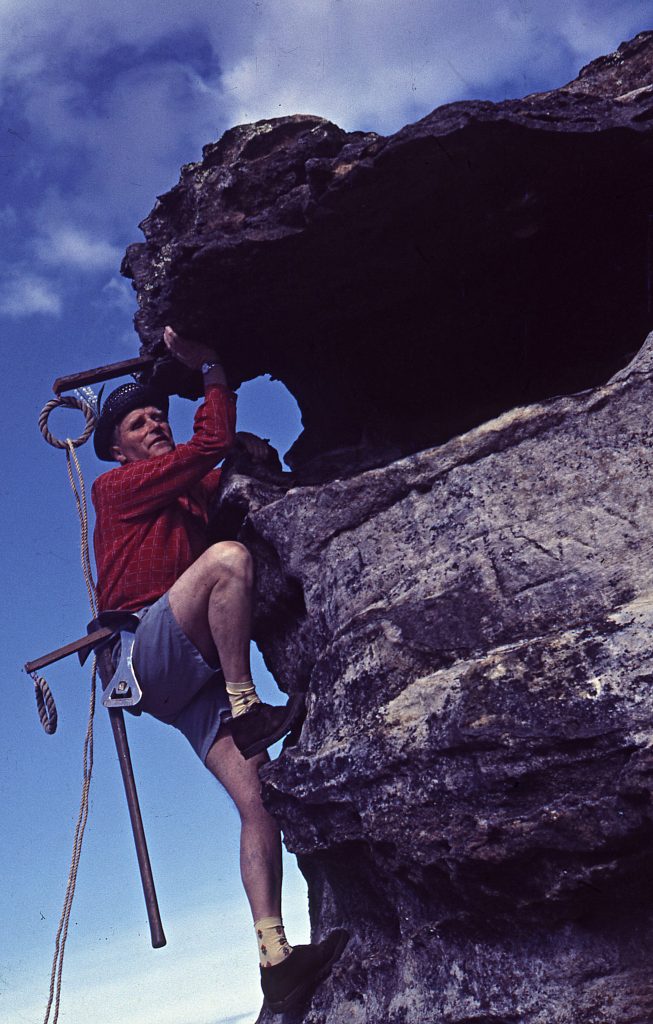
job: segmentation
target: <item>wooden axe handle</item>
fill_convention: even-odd
[[[104,627],[68,644],[25,664],[25,672],[30,673],[80,651],[112,635],[114,630]]]
[[[134,358],[94,368],[58,378],[53,382],[53,392],[58,396],[64,391],[70,390],[82,386],[97,383],[132,373],[140,369],[153,365],[155,358],[148,356],[140,356]]]

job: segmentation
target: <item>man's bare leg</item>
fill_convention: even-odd
[[[222,729],[206,757],[206,766],[224,787],[233,800],[241,818],[240,857],[241,876],[254,921],[269,917],[281,917],[281,895],[282,867],[280,831],[276,822],[263,806],[260,793],[259,767],[268,760],[267,753],[262,753],[249,760],[243,758],[228,732]]]
[[[217,653],[226,679],[243,680],[250,678],[249,653],[252,586],[252,561],[246,548],[235,542],[222,542],[211,547],[184,573],[169,591],[170,607],[180,627],[210,664]],[[220,731],[207,756],[206,765],[231,795],[241,817],[241,875],[255,923],[276,918],[281,924],[281,850],[279,829],[262,804],[258,768],[267,758],[265,751],[244,759],[229,730]],[[306,1001],[315,987],[326,975],[348,941],[348,933],[338,928],[319,944],[294,947],[287,958],[275,966],[261,968],[261,981],[266,1006],[274,1012],[291,1011]],[[249,718],[248,714],[233,720],[231,729]]]
[[[209,663],[215,662],[217,654],[226,679],[237,683],[250,678],[249,650],[251,637],[251,620],[253,577],[252,559],[248,550],[238,542],[226,541],[212,545],[182,574],[169,591],[170,608],[182,630]]]
[[[237,542],[228,541],[214,544],[178,579],[169,592],[170,608],[180,627],[209,663],[214,663],[217,652],[224,675],[233,717],[231,728],[236,745],[246,758],[252,757],[286,735],[301,718],[304,703],[300,694],[291,697],[287,705],[273,706],[261,702],[252,683],[249,658],[253,580],[253,568],[251,556],[245,547]]]

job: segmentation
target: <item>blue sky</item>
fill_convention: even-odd
[[[44,1016],[54,935],[64,894],[81,780],[81,753],[87,713],[88,673],[70,660],[47,671],[60,711],[59,731],[51,739],[41,731],[22,663],[82,633],[89,615],[78,560],[77,525],[62,454],[44,444],[35,423],[55,376],[137,354],[131,287],[119,277],[120,258],[157,195],[175,184],[181,164],[200,158],[201,148],[235,123],[299,112],[328,116],[345,128],[391,132],[446,101],[474,97],[498,100],[560,85],[575,76],[582,64],[653,24],[651,2],[556,0],[205,0],[188,4],[82,0],[0,0],[0,313],[3,361],[2,391],[4,570],[0,772],[3,884],[0,900],[0,1020],[9,1024],[37,1024]],[[108,723],[101,709],[96,722],[96,758],[91,811],[68,947],[60,1021],[111,1024],[239,1024],[254,1020],[260,1003],[255,942],[238,878],[236,813],[178,735],[153,722],[128,723],[168,944],[166,950],[150,950],[133,849]],[[297,409],[280,386],[259,380],[240,389],[240,427],[262,433],[285,452],[300,429]],[[288,858],[286,916],[291,941],[307,941],[305,894],[300,876]],[[58,412],[50,422],[55,434],[81,432],[78,414]],[[178,437],[188,432],[193,408],[179,399],[173,418]],[[99,469],[88,445],[80,452],[89,487]],[[258,677],[268,695],[276,690],[259,665]]]

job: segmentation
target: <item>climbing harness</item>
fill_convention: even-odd
[[[94,651],[90,691],[88,720],[83,749],[83,780],[79,811],[74,834],[70,871],[55,943],[45,1024],[57,1024],[60,1004],[63,964],[69,924],[89,806],[89,794],[93,764],[93,730],[96,696],[96,677],[98,669],[103,683],[102,703],[108,709],[126,794],[149,921],[152,945],[156,949],[166,944],[159,911],[134,778],[122,709],[135,710],[142,696],[132,665],[132,652],[138,616],[122,612],[106,612],[98,614],[96,592],[90,559],[88,536],[88,513],[83,475],[75,449],[86,442],[95,428],[96,415],[90,401],[80,392],[75,395],[60,395],[68,387],[106,380],[152,361],[141,357],[56,380],[53,389],[57,397],[46,404],[39,417],[39,427],[45,440],[54,447],[65,450],[68,476],[75,500],[80,526],[80,560],[93,617],[86,636],[24,665],[33,682],[39,718],[46,733],[53,734],[57,729],[58,716],[55,701],[45,678],[39,674],[39,669],[76,652],[81,663]],[[79,438],[61,440],[52,435],[48,428],[49,414],[57,407],[77,408],[85,415],[86,426]],[[114,670],[112,650],[117,637],[120,642],[120,657]]]

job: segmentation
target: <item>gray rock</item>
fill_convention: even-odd
[[[241,534],[255,554],[260,575],[256,637],[273,672],[290,690],[306,689],[309,712],[299,742],[264,771],[264,793],[308,879],[314,935],[321,937],[331,926],[346,925],[353,937],[342,959],[299,1020],[307,1024],[436,1024],[652,1024],[653,978],[649,960],[653,929],[653,749],[653,561],[651,419],[653,396],[653,333],[636,359],[603,387],[511,411],[445,445],[322,487],[273,488],[234,474],[225,483],[221,514],[252,505]]]
[[[213,537],[240,535],[257,562],[256,639],[282,687],[306,692],[308,713],[299,741],[263,772],[264,794],[308,880],[314,937],[344,924],[352,941],[296,1024],[653,1024],[653,843],[652,466],[653,336],[623,371],[651,325],[653,130],[653,33],[644,33],[582,70],[577,80],[556,90],[498,104],[476,101],[446,105],[388,138],[344,131],[320,118],[296,116],[237,127],[206,149],[143,223],[146,241],[129,249],[123,268],[139,292],[137,325],[145,350],[156,354],[166,321],[219,347],[233,383],[268,372],[284,381],[300,403],[305,430],[292,451],[293,476],[270,466],[259,480],[237,459],[226,472]],[[170,391],[196,396],[200,380],[161,360],[154,378]]]

